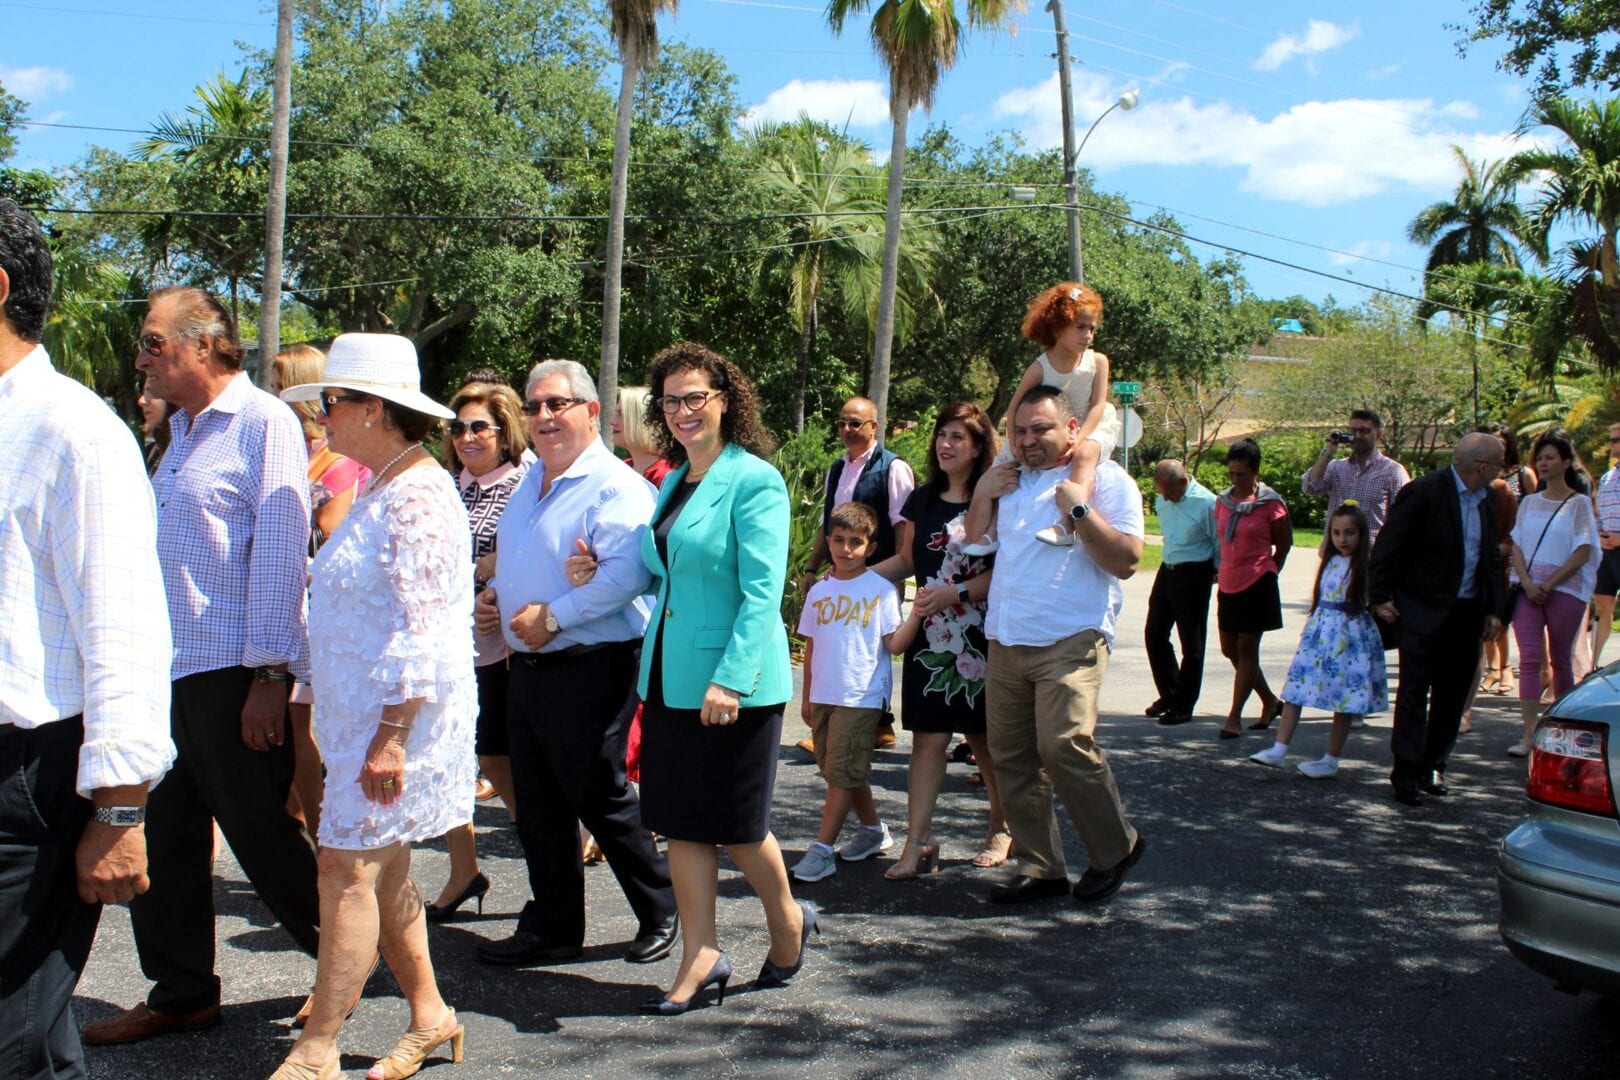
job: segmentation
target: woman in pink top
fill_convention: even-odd
[[[1243,709],[1251,692],[1259,695],[1262,705],[1261,719],[1250,726],[1252,730],[1265,729],[1278,714],[1283,703],[1268,685],[1258,659],[1263,633],[1283,627],[1278,577],[1292,543],[1292,531],[1286,505],[1276,491],[1257,480],[1262,452],[1253,440],[1243,439],[1229,447],[1226,466],[1231,486],[1217,498],[1216,519],[1221,548],[1217,585],[1217,620],[1222,653],[1232,662],[1235,670],[1233,702],[1220,738],[1231,739],[1241,736]]]

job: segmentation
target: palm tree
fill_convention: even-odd
[[[918,105],[929,109],[942,74],[956,62],[961,28],[952,0],[878,0],[869,31],[873,43],[890,75],[890,113],[893,127],[888,173],[884,243],[868,391],[877,408],[879,433],[886,433],[891,351],[894,336],[901,225],[901,201],[908,114]],[[1012,6],[1012,0],[966,0],[969,27],[998,26]],[[827,21],[835,33],[841,33],[849,17],[866,12],[874,0],[828,0]]]
[[[598,389],[603,406],[600,422],[603,438],[609,438],[613,402],[617,400],[620,307],[631,117],[635,88],[641,72],[656,60],[658,42],[656,16],[661,11],[675,12],[679,0],[608,0],[612,36],[620,51],[622,68],[615,129],[604,288],[602,337]]]
[[[177,166],[174,202],[194,209],[224,211],[226,217],[153,218],[141,227],[147,248],[165,259],[173,247],[189,248],[208,270],[225,276],[230,290],[233,319],[239,315],[239,283],[257,267],[263,255],[264,210],[268,177],[268,161],[265,146],[271,119],[270,94],[262,87],[250,90],[246,71],[234,82],[220,73],[195,89],[197,100],[180,117],[166,112],[154,127],[152,135],[135,146],[136,155],[146,161],[168,160]]]
[[[1472,263],[1486,263],[1519,266],[1517,245],[1526,244],[1530,225],[1515,198],[1517,182],[1506,177],[1503,162],[1472,162],[1458,145],[1450,147],[1464,174],[1450,200],[1437,201],[1420,212],[1407,227],[1409,240],[1430,249],[1425,269],[1431,275],[1446,267]]]
[[[1582,332],[1601,355],[1620,341],[1620,256],[1617,252],[1617,235],[1620,231],[1620,99],[1580,102],[1562,98],[1537,103],[1530,122],[1555,129],[1568,145],[1557,150],[1533,149],[1516,154],[1505,163],[1504,176],[1516,182],[1537,173],[1542,174],[1543,194],[1533,210],[1529,238],[1543,257],[1547,254],[1549,233],[1558,221],[1595,227],[1599,232],[1586,253],[1581,277],[1589,277],[1592,322],[1583,322]],[[1588,326],[1598,331],[1602,339],[1592,339]]]
[[[755,130],[755,140],[763,146],[764,187],[787,214],[786,243],[768,250],[761,262],[761,286],[773,290],[785,288],[790,316],[799,335],[797,372],[793,407],[795,431],[803,431],[806,391],[822,299],[829,285],[850,322],[864,326],[869,347],[874,335],[879,304],[883,243],[883,179],[863,146],[802,115],[791,125],[763,125]],[[908,229],[902,236],[895,307],[895,339],[905,340],[917,305],[934,294],[931,279],[938,247],[937,232]]]

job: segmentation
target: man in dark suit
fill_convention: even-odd
[[[1444,773],[1478,661],[1480,643],[1502,633],[1502,581],[1494,501],[1487,497],[1489,483],[1499,474],[1504,458],[1501,441],[1491,435],[1469,434],[1457,443],[1451,464],[1401,488],[1370,556],[1370,599],[1378,618],[1398,623],[1400,671],[1392,741],[1394,798],[1407,806],[1421,805],[1424,795],[1447,795]]]

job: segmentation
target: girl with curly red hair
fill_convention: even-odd
[[[1109,363],[1107,356],[1090,348],[1104,306],[1096,290],[1076,282],[1063,282],[1044,291],[1031,301],[1021,328],[1024,337],[1042,346],[1045,350],[1026,370],[1012,398],[1005,420],[1006,430],[1011,433],[1016,413],[1025,395],[1036,386],[1049,385],[1062,389],[1081,424],[1071,463],[1071,479],[1081,487],[1081,502],[1090,502],[1098,463],[1112,455],[1121,432],[1118,414],[1108,399]],[[1074,542],[1072,530],[1065,522],[1041,529],[1036,538],[1054,546],[1071,546]],[[979,541],[962,549],[972,555],[988,554],[996,549],[993,523],[990,531]],[[1011,459],[1010,439],[996,463]]]

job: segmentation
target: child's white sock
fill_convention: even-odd
[[[834,850],[831,845],[825,844],[816,839],[810,845],[808,850],[812,850],[819,849],[824,852],[831,854]]]
[[[1340,762],[1340,758],[1330,753],[1324,753],[1320,760],[1323,765],[1337,767]]]
[[[1289,746],[1289,744],[1280,740],[1274,740],[1273,750],[1274,750],[1286,756]]]

